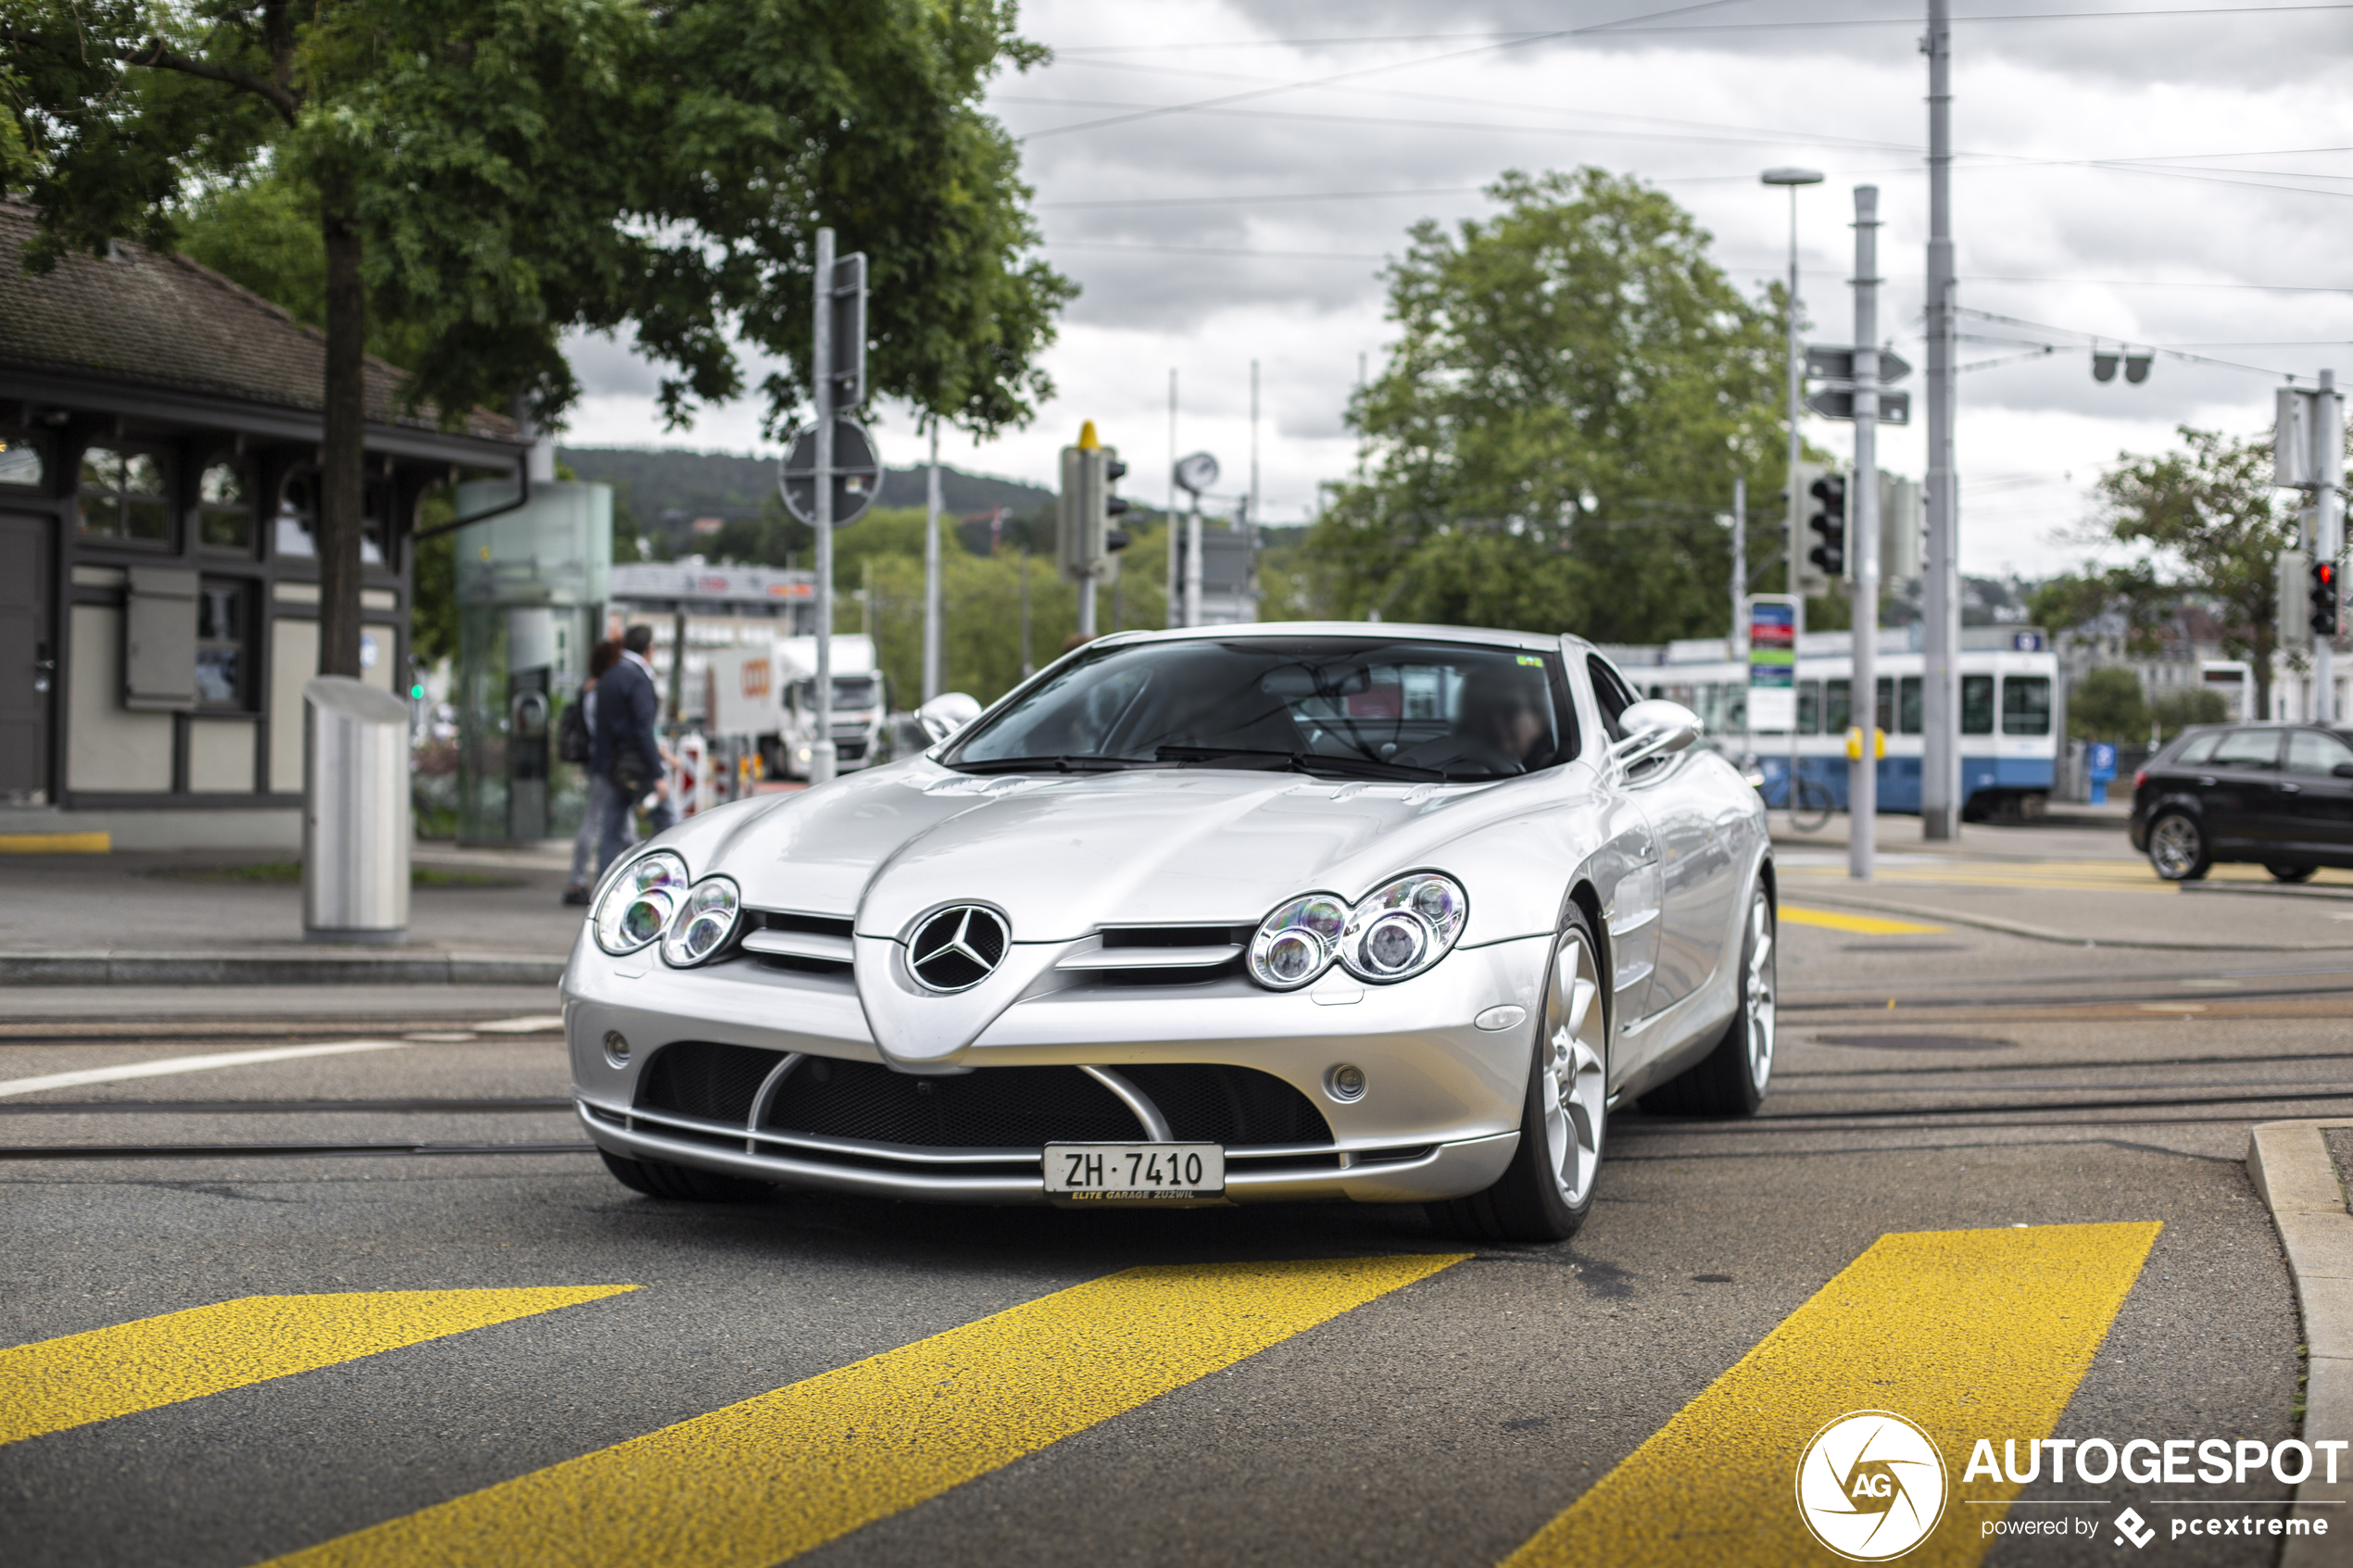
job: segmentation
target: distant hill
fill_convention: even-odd
[[[648,531],[662,533],[665,513],[692,518],[755,519],[776,489],[776,460],[736,454],[673,449],[560,447],[557,456],[585,481],[612,483]],[[1054,501],[1054,492],[1021,482],[963,471],[943,463],[941,470],[943,507],[950,515],[962,516],[1001,506],[1020,513]],[[920,507],[925,502],[927,473],[924,467],[887,468],[878,504],[884,507]]]

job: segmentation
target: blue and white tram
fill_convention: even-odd
[[[2049,652],[1986,650],[1960,654],[1960,718],[1964,814],[1971,819],[2037,814],[2054,785],[2057,740],[2055,721],[2056,656]],[[1745,664],[1719,661],[1629,667],[1624,673],[1645,696],[1681,702],[1701,715],[1709,741],[1722,751],[1754,753],[1768,806],[1787,806],[1790,744],[1785,733],[1747,732],[1747,673]],[[1795,745],[1804,779],[1823,788],[1839,810],[1847,805],[1846,731],[1857,721],[1852,710],[1851,654],[1801,655],[1797,667],[1799,731]],[[1923,654],[1882,651],[1877,657],[1877,715],[1887,752],[1878,766],[1879,808],[1882,812],[1918,813],[1920,804]]]

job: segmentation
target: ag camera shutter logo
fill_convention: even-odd
[[[1919,1426],[1890,1411],[1865,1409],[1838,1417],[1818,1431],[1808,1443],[1798,1463],[1795,1489],[1800,1516],[1817,1541],[1837,1555],[1855,1562],[1880,1562],[1900,1557],[1922,1542],[1941,1520],[1948,1500],[1947,1476],[1942,1454]]]

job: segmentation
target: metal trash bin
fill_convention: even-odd
[[[349,677],[320,676],[305,684],[305,805],[302,872],[305,939],[316,942],[389,944],[406,940],[410,892],[409,712],[408,704],[387,692]]]

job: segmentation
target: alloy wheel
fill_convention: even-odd
[[[2196,866],[2202,847],[2199,832],[2186,818],[2177,815],[2169,815],[2158,822],[2151,834],[2150,855],[2160,875],[2170,880],[2179,880],[2187,876]]]
[[[1745,999],[1746,1060],[1754,1088],[1761,1095],[1769,1085],[1776,1037],[1776,988],[1775,924],[1769,900],[1760,888],[1754,899],[1750,918],[1748,971]]]
[[[1601,1003],[1598,973],[1591,949],[1579,934],[1565,935],[1556,952],[1547,1005],[1540,1085],[1548,1164],[1562,1198],[1573,1209],[1580,1207],[1591,1194],[1600,1158],[1605,1099],[1605,1012]]]

